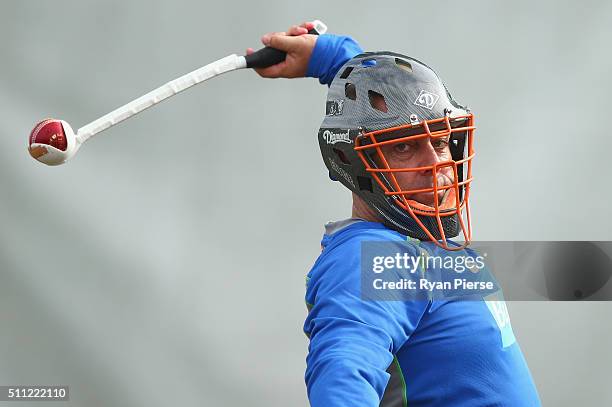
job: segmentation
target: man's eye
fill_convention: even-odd
[[[448,147],[449,141],[448,139],[437,139],[432,141],[432,146],[437,149],[440,149]]]
[[[411,146],[407,143],[399,143],[394,146],[394,150],[399,153],[406,153],[410,151],[411,150]]]

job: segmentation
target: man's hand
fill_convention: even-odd
[[[254,69],[259,75],[265,78],[293,78],[304,77],[307,71],[309,60],[317,40],[317,35],[306,34],[314,27],[314,23],[310,22],[306,22],[298,26],[296,25],[290,27],[286,32],[278,32],[265,34],[261,40],[264,45],[287,52],[286,60],[282,62],[267,68]],[[254,52],[253,48],[247,48],[247,55]]]

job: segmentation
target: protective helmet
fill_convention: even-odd
[[[413,238],[431,241],[448,250],[456,250],[466,246],[471,238],[469,203],[470,184],[472,180],[474,118],[469,110],[455,102],[437,74],[429,67],[416,59],[390,52],[362,53],[348,61],[337,73],[331,84],[326,101],[326,114],[318,133],[320,149],[331,178],[340,182],[364,200],[380,217],[387,226]],[[392,168],[383,150],[398,143],[417,143],[417,142],[440,140],[447,144],[451,154],[448,160],[437,159],[428,166]],[[420,185],[417,189],[402,189],[398,180],[402,173],[415,173],[432,177],[426,188]],[[430,205],[417,201],[415,195],[429,193],[434,197]],[[463,234],[464,245],[449,244],[446,239]]]

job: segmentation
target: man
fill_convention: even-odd
[[[363,242],[406,242],[411,256],[441,256],[462,250],[471,238],[468,200],[470,191],[473,132],[473,114],[455,102],[433,70],[413,58],[389,52],[364,53],[351,38],[331,35],[315,36],[306,34],[311,24],[290,27],[286,33],[267,34],[262,39],[263,44],[288,52],[285,62],[257,72],[264,77],[316,77],[330,88],[326,103],[326,115],[318,134],[322,155],[331,177],[346,186],[353,194],[352,218],[327,224],[322,241],[322,252],[307,277],[306,301],[310,311],[303,327],[310,341],[305,378],[311,405],[324,407],[347,406],[538,406],[540,402],[528,368],[512,332],[505,305],[499,296],[469,301],[443,297],[397,301],[363,299],[361,261]],[[450,238],[463,235],[464,244],[453,242]]]

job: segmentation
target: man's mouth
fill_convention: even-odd
[[[409,195],[407,199],[413,200],[420,203],[431,207],[435,207],[434,195],[434,191],[428,192],[422,192]],[[446,176],[442,174],[438,174],[437,181],[437,187],[439,188],[448,186],[452,185],[452,181]],[[450,188],[445,188],[447,189],[438,190],[437,194],[438,205],[441,205]],[[416,188],[412,188],[415,190],[420,189],[433,188],[433,183],[429,184],[431,185],[427,185]]]
[[[431,207],[435,207],[434,194],[433,192],[422,192],[424,193],[419,193],[409,196],[409,199],[413,200],[420,203]],[[438,201],[438,206],[443,202],[444,197],[448,190],[441,190],[443,191],[438,191],[437,195]]]

